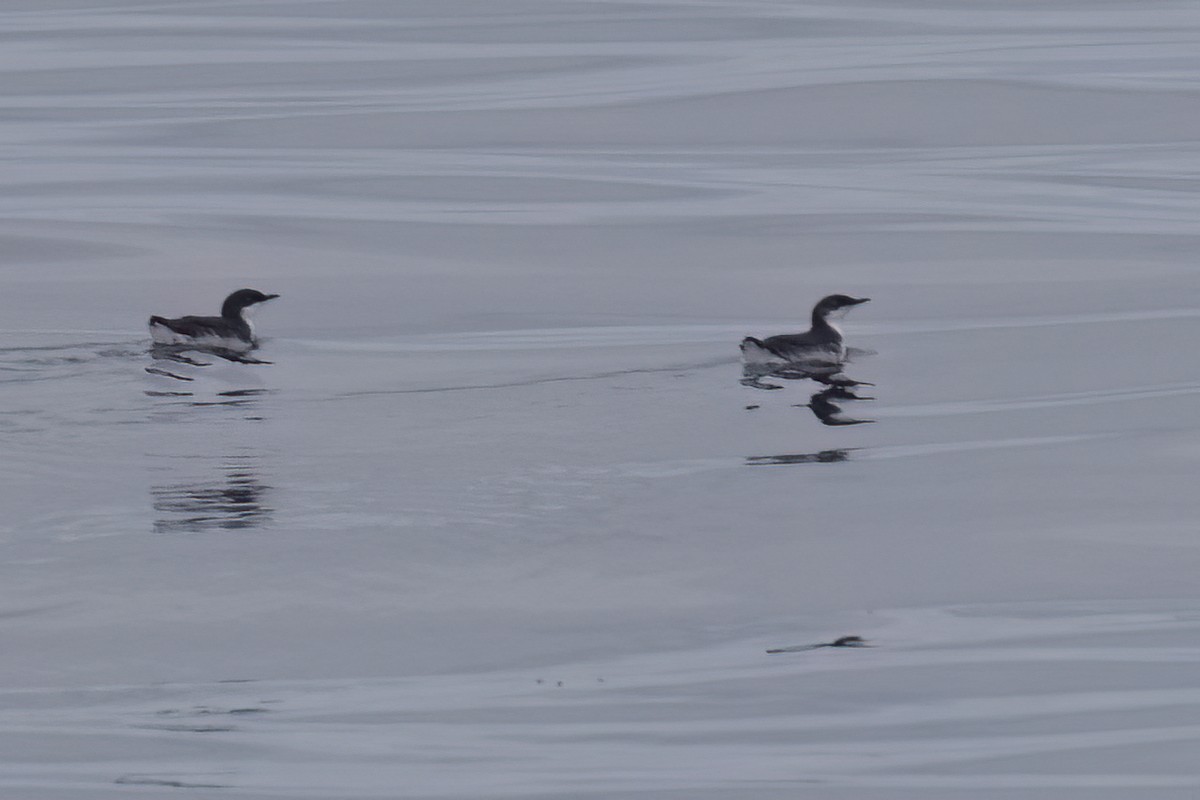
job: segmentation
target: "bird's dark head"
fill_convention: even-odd
[[[222,317],[235,319],[240,317],[245,308],[279,297],[279,294],[265,294],[253,289],[240,289],[227,297],[222,306]]]
[[[852,307],[869,301],[870,298],[856,298],[841,294],[833,294],[825,297],[817,303],[814,309],[814,316],[824,317],[839,311],[843,312]]]

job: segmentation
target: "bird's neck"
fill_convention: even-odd
[[[242,321],[246,318],[245,307],[235,306],[224,306],[221,315],[224,319],[234,322]]]
[[[812,329],[815,331],[831,331],[836,334],[841,335],[841,330],[834,324],[828,320],[826,313],[814,310],[812,316]]]

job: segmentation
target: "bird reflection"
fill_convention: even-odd
[[[810,380],[826,386],[835,387],[846,387],[873,386],[874,384],[854,379],[844,373],[844,363],[820,358],[814,358],[783,363],[765,364],[744,363],[740,383],[748,387],[769,390],[783,389],[781,385],[766,382],[762,379],[768,377],[785,380]]]
[[[844,426],[871,423],[875,421],[870,419],[861,419],[844,416],[842,407],[836,401],[871,400],[875,398],[857,395],[850,389],[840,386],[832,386],[812,395],[808,404],[797,404],[797,407],[806,407],[810,409],[822,424],[829,426]]]
[[[836,463],[848,460],[853,449],[832,449],[811,453],[774,455],[770,456],[757,456],[747,457],[745,463],[752,466],[761,465],[788,465],[812,463]]]
[[[762,378],[769,377],[786,380],[804,380],[808,379],[824,382],[835,380],[838,375],[842,374],[842,368],[840,364],[824,359],[815,358],[802,361],[766,364],[748,362],[743,364],[742,384],[754,388],[773,390],[782,389],[781,385],[764,382]]]
[[[265,502],[273,488],[263,482],[258,474],[257,458],[251,456],[240,456],[222,459],[220,474],[216,479],[151,486],[153,509],[158,513],[153,527],[156,533],[189,533],[220,530],[242,530],[258,527],[268,522],[273,511]]]
[[[228,348],[213,346],[201,347],[194,345],[165,344],[156,342],[152,344],[148,352],[152,359],[197,367],[211,366],[213,362],[202,360],[202,356],[192,354],[200,353],[236,363],[259,365],[269,365],[274,363],[252,357]],[[164,374],[164,369],[148,366],[145,371],[155,374]],[[191,380],[185,376],[182,380]]]
[[[768,649],[764,652],[768,654],[777,654],[808,651],[823,648],[859,648],[872,647],[866,640],[859,636],[853,635],[839,637],[831,642],[826,642]]]
[[[205,406],[239,406],[252,405],[256,396],[269,394],[271,390],[262,387],[263,373],[238,366],[221,365],[215,359],[242,364],[270,364],[242,354],[218,348],[198,348],[194,346],[154,344],[147,352],[153,362],[143,368],[147,376],[148,386],[144,391],[147,396],[159,398],[195,398],[190,401],[180,400],[178,405]]]

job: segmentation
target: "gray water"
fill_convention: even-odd
[[[1200,783],[1197,430],[1200,207],[1200,9],[1172,2],[597,2],[565,0],[114,2],[9,0],[0,11],[0,143],[0,794],[16,798],[273,797],[1003,798],[1193,798]],[[844,323],[871,397],[846,409],[874,424],[825,427],[803,406],[817,387],[794,381],[773,392],[740,386],[739,339],[804,329],[812,302],[831,291],[873,297]],[[150,373],[148,315],[214,314],[225,294],[244,285],[283,295],[257,317],[265,364],[184,365],[188,382]],[[764,654],[852,633],[874,646]]]

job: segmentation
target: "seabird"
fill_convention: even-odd
[[[842,332],[829,320],[832,315],[843,313],[853,306],[869,301],[869,298],[854,298],[840,293],[823,298],[813,308],[811,329],[803,333],[778,335],[762,340],[747,336],[740,345],[745,362],[757,364],[782,361],[789,363],[819,362],[833,359],[836,366],[844,361],[846,356]]]
[[[253,326],[247,317],[247,311],[257,304],[279,297],[277,294],[265,294],[253,289],[241,289],[229,295],[224,301],[220,316],[187,316],[171,319],[158,316],[149,317],[149,326],[154,342],[161,345],[188,346],[245,353],[258,345]]]

